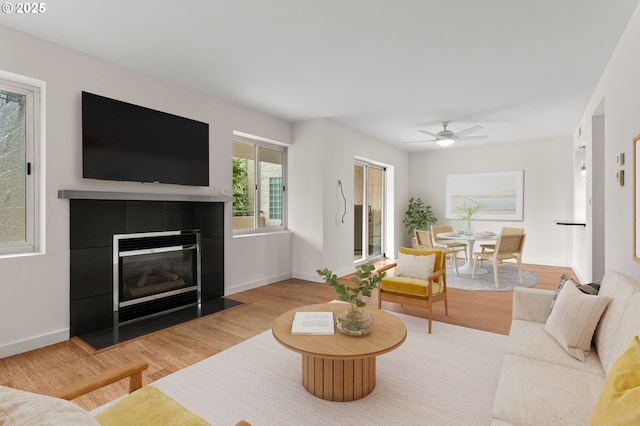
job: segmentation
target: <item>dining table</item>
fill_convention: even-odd
[[[467,244],[467,261],[463,266],[459,266],[458,271],[459,274],[472,275],[473,271],[474,246],[476,241],[496,241],[498,237],[494,232],[480,232],[471,234],[467,234],[463,232],[446,232],[437,234],[437,237],[441,239],[459,241]],[[476,270],[475,275],[480,275],[487,274],[489,270],[479,267]]]

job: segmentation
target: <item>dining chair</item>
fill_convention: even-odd
[[[452,226],[448,225],[432,225],[431,228],[432,243],[435,248],[445,248],[453,250],[456,252],[456,257],[458,252],[463,252],[465,261],[469,260],[468,259],[466,250],[467,244],[463,242],[458,242],[451,240],[446,239],[436,236],[442,233],[453,232]]]
[[[378,274],[395,267],[394,275],[388,274],[383,278],[378,287],[378,308],[381,309],[383,301],[426,308],[428,312],[428,334],[432,332],[432,306],[434,302],[444,301],[445,315],[448,315],[445,256],[443,250],[424,250],[400,247],[397,262],[386,265],[377,270]],[[433,262],[429,264],[433,269],[429,268],[415,267],[428,261]]]
[[[433,245],[431,233],[430,231],[415,229],[414,233],[416,240],[416,248],[420,249],[433,250],[441,250],[449,260],[451,260],[454,266],[456,272],[456,276],[459,276],[457,257],[457,251],[443,247],[434,247]]]
[[[503,235],[524,234],[524,228],[508,227],[502,227],[500,235]],[[494,251],[497,243],[485,243],[480,245],[481,251],[483,252]],[[482,261],[481,259],[480,266],[482,266],[483,259]]]
[[[474,257],[472,279],[475,279],[476,271],[478,260],[487,260],[492,262],[494,272],[495,286],[499,289],[499,271],[502,266],[514,266],[518,268],[519,277],[519,281],[521,285],[523,284],[522,263],[522,255],[526,234],[508,234],[500,235],[497,240],[495,250],[488,252],[475,252]],[[512,262],[505,262],[505,260],[515,260],[515,264]]]

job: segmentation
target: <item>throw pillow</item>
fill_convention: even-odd
[[[593,413],[590,424],[595,426],[618,425],[640,425],[640,337],[635,336],[626,351],[616,360],[608,374]]]
[[[565,274],[563,274],[560,279],[557,286],[556,291],[552,300],[551,308],[551,312],[552,311],[556,301],[560,293],[560,292],[566,283],[568,281],[572,281],[575,285],[575,283],[570,277]]]
[[[569,282],[576,286],[579,290],[586,294],[594,295],[598,294],[600,288],[600,284],[596,283],[583,284],[579,284],[570,277],[565,274],[563,274],[559,280],[555,295],[554,295],[551,306],[551,311],[552,311],[559,294],[565,284]]]
[[[91,414],[71,402],[61,399],[6,387],[0,386],[0,425],[49,425],[53,426],[92,425],[100,426]]]
[[[582,292],[586,294],[597,295],[599,291],[600,287],[600,284],[596,283],[590,283],[588,284],[584,284],[578,285],[578,287]]]
[[[599,320],[610,301],[609,297],[588,295],[583,293],[574,285],[565,284],[561,289],[553,309],[546,322],[545,330],[560,343],[563,348],[572,356],[581,361],[585,360],[586,356],[590,353],[592,337]]]
[[[436,255],[435,254],[427,255],[413,255],[402,253],[398,253],[396,269],[396,275],[399,276],[414,278],[425,280],[433,273]]]

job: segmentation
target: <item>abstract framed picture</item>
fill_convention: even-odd
[[[637,135],[633,140],[633,157],[634,161],[633,165],[634,169],[634,173],[633,184],[634,182],[633,195],[634,198],[633,203],[634,208],[633,215],[633,224],[634,228],[633,241],[634,247],[633,258],[636,262],[640,262],[640,216],[639,218],[640,210],[640,135]]]
[[[524,170],[505,171],[447,175],[446,197],[446,219],[459,219],[461,215],[461,209],[481,204],[482,206],[478,211],[474,220],[522,221],[524,216],[523,211]]]

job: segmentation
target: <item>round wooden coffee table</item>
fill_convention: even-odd
[[[337,314],[348,309],[349,305],[342,303],[329,303],[305,306],[286,312],[274,321],[272,331],[276,340],[285,347],[302,355],[302,382],[305,389],[312,394],[323,399],[333,401],[354,401],[367,395],[374,389],[376,382],[376,356],[389,352],[398,347],[405,341],[407,333],[404,323],[397,317],[384,311],[371,307],[365,308],[373,319],[373,329],[368,335],[355,337],[345,335],[338,331],[334,324],[335,335],[291,335],[292,320],[296,312],[334,312],[334,322]]]

